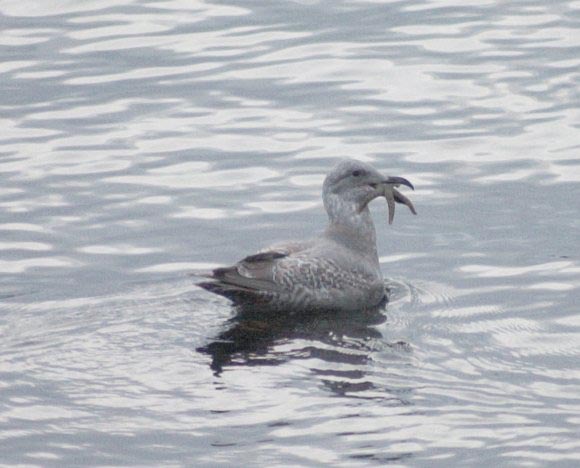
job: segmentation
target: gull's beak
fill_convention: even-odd
[[[404,185],[414,190],[414,186],[406,179],[402,177],[388,177],[383,180],[384,194],[387,201],[389,214],[389,224],[392,224],[394,218],[395,208],[395,202],[406,205],[410,209],[412,213],[416,215],[417,213],[411,201],[395,188]]]
[[[398,177],[394,176],[396,177],[388,177],[382,182],[385,184],[394,185],[392,186],[397,187],[401,185],[404,185],[414,190],[414,186],[406,179],[402,177]]]

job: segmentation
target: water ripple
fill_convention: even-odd
[[[580,168],[578,161],[578,2],[423,1],[278,2],[144,1],[24,2],[0,1],[3,28],[1,39],[0,232],[0,374],[0,450],[7,465],[316,465],[389,464],[532,465],[577,463],[580,402],[577,233]],[[370,162],[386,174],[406,176],[416,185],[417,218],[402,213],[389,227],[384,203],[373,203],[381,265],[391,302],[377,313],[350,316],[268,317],[238,315],[226,300],[196,288],[197,275],[282,239],[314,236],[326,222],[320,198],[321,181],[336,158],[347,156]]]

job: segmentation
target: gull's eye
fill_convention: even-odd
[[[352,172],[352,176],[357,177],[359,177],[362,173],[363,172],[359,170],[355,170]]]

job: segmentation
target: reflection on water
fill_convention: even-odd
[[[50,2],[0,1],[0,180],[0,452],[4,464],[37,466],[124,465],[286,465],[299,466],[372,464],[577,466],[579,459],[580,392],[578,303],[580,287],[578,251],[580,168],[578,154],[579,2],[574,0],[465,3],[451,0],[367,1],[220,2],[183,0]],[[346,156],[368,161],[382,171],[411,178],[419,216],[410,223],[403,215],[390,227],[384,205],[373,204],[381,266],[393,292],[388,307],[371,316],[258,316],[234,311],[228,302],[197,288],[187,275],[231,263],[276,241],[314,236],[326,223],[319,195],[322,179],[336,158]]]
[[[373,341],[382,339],[382,334],[371,326],[383,323],[386,319],[381,308],[370,311],[362,311],[358,314],[335,312],[313,312],[309,313],[288,311],[268,314],[245,307],[239,307],[235,316],[228,321],[227,329],[221,333],[213,342],[198,350],[207,353],[212,357],[211,367],[217,375],[221,374],[225,365],[260,365],[275,364],[291,358],[318,358],[326,361],[359,366],[370,358],[364,351]],[[305,346],[298,349],[288,349],[287,344],[296,341]],[[283,352],[271,351],[273,345],[282,345]],[[349,372],[342,372],[343,377],[349,377]],[[352,371],[357,376],[359,371]]]

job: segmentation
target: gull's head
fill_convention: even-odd
[[[401,177],[391,177],[383,175],[370,165],[360,161],[350,159],[346,159],[341,161],[333,168],[324,181],[323,188],[323,198],[326,210],[331,217],[339,211],[350,208],[350,212],[360,213],[365,210],[369,202],[378,197],[385,196],[387,200],[392,199],[398,202],[407,204],[406,201],[402,201],[396,196],[401,194],[394,189],[400,185],[404,185],[414,189],[412,184],[407,180]],[[412,206],[407,205],[413,210]]]

